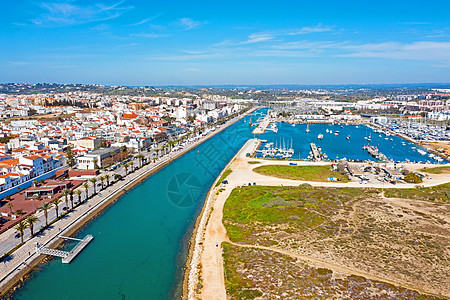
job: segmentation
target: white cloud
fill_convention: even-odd
[[[200,21],[194,20],[190,18],[182,18],[178,20],[178,24],[184,29],[182,30],[190,30],[195,28],[199,26],[208,23],[205,21]]]
[[[156,38],[168,36],[169,35],[164,34],[150,33],[136,33],[129,35],[133,37],[150,38]]]
[[[342,57],[367,57],[382,58],[395,59],[418,60],[432,60],[439,61],[437,60],[450,61],[450,42],[417,41],[419,42],[407,43],[392,42],[375,44],[351,45],[347,45],[343,47],[344,50],[348,50],[348,53],[338,55]]]
[[[285,34],[285,35],[300,35],[315,33],[330,32],[334,30],[334,27],[324,25],[320,23],[314,26],[309,26],[303,27],[299,29],[295,30],[293,30]],[[284,34],[280,34],[283,35],[284,35]]]
[[[15,66],[22,66],[29,65],[33,64],[31,62],[19,61],[9,61],[8,64]]]
[[[275,37],[273,35],[269,34],[259,33],[254,34],[250,35],[248,40],[240,43],[241,44],[250,44],[262,42],[271,40]]]
[[[279,38],[290,36],[303,35],[315,33],[319,33],[330,32],[334,30],[334,27],[330,26],[326,26],[319,23],[318,25],[312,26],[303,27],[298,29],[292,29],[279,31],[267,32],[259,32],[249,35],[247,40],[239,42],[234,42],[230,40],[226,40],[219,43],[215,45],[216,47],[223,46],[231,46],[251,44],[270,41]]]
[[[160,13],[158,14],[146,19],[144,19],[136,23],[130,24],[127,26],[137,26],[145,24],[161,16],[162,15],[164,14],[162,13]]]
[[[123,1],[110,5],[99,3],[92,5],[82,6],[73,4],[70,2],[43,2],[38,5],[46,11],[30,22],[40,26],[57,26],[74,25],[107,20],[116,18],[120,16],[124,13],[134,8],[130,6],[125,7],[121,5],[125,2]]]

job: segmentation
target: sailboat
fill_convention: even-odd
[[[306,133],[312,132],[309,130],[309,124],[307,124]]]

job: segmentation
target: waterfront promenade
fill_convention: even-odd
[[[203,137],[199,140],[179,151],[164,156],[157,160],[156,163],[152,163],[128,175],[124,180],[117,182],[106,188],[87,202],[79,206],[73,211],[49,228],[45,230],[40,234],[30,239],[20,248],[11,255],[9,259],[1,263],[0,268],[2,276],[0,279],[1,289],[3,294],[11,285],[10,284],[24,275],[34,263],[38,262],[38,255],[34,253],[34,246],[36,242],[49,247],[53,247],[62,241],[56,236],[61,235],[67,236],[71,234],[88,220],[113,201],[132,188],[144,179],[150,174],[158,170],[168,164],[176,158],[191,150],[203,142],[226,128],[254,110],[250,111],[229,121],[216,130]],[[90,251],[88,247],[85,251]]]

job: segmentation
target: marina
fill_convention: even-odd
[[[257,153],[261,154],[263,158],[270,157],[268,158],[286,159],[291,158],[294,152],[293,148],[292,147],[292,141],[291,139],[290,146],[286,144],[284,139],[282,143],[281,140],[279,143],[275,142],[275,146],[273,142],[269,143],[265,142],[264,148],[261,150],[256,150],[256,154]]]
[[[261,139],[267,140],[267,143],[276,143],[276,141],[285,140],[292,141],[291,145],[293,150],[292,158],[296,159],[315,160],[314,155],[310,155],[311,149],[310,144],[313,143],[327,155],[327,159],[334,160],[346,159],[352,161],[375,161],[380,160],[384,161],[405,162],[444,163],[447,161],[432,153],[430,153],[424,148],[400,137],[373,126],[358,125],[324,124],[297,124],[293,126],[289,123],[281,123],[277,123],[278,132],[268,131],[260,136]],[[262,152],[257,152],[255,157],[263,157]],[[265,150],[261,146],[259,150]],[[370,153],[376,153],[374,156]]]
[[[383,132],[389,132],[406,136],[414,140],[419,141],[441,141],[450,140],[450,128],[444,124],[431,124],[421,118],[417,119],[407,118],[403,116],[403,118],[389,118],[385,124],[378,124],[383,130]]]

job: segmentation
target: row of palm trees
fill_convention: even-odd
[[[26,218],[18,223],[15,228],[20,232],[21,242],[22,244],[23,242],[24,231],[29,228],[32,237],[34,234],[34,224],[39,222],[39,218],[34,215],[31,215]],[[44,202],[39,205],[39,210],[44,212],[45,222],[46,227],[48,227],[48,212],[53,206],[56,214],[56,219],[59,219],[59,204],[63,202],[59,196],[50,202]],[[69,199],[71,203],[71,210],[75,209],[73,199],[74,193],[78,198],[78,203],[81,204],[82,202],[81,196],[82,192],[80,189],[75,190],[73,189],[66,189],[61,192],[64,197],[65,204],[67,209],[69,208]],[[106,174],[98,177],[98,179],[94,177],[89,180],[92,184],[93,188],[93,195],[97,194],[96,188],[98,180],[101,182],[101,188],[104,189],[105,180],[108,187],[110,184],[110,174]],[[85,200],[89,199],[89,186],[88,182],[84,182],[82,186],[84,188],[86,197]],[[144,155],[140,154],[135,157],[139,160],[139,167],[142,167],[146,159]],[[127,176],[128,174],[128,168],[134,169],[134,164],[131,160],[131,162],[125,164],[124,166]],[[118,175],[115,179],[118,180]]]
[[[34,224],[39,222],[39,218],[34,215],[31,215],[26,218],[18,223],[15,228],[20,232],[21,242],[22,244],[23,242],[24,231],[29,228],[32,237],[34,234]],[[49,202],[45,202],[41,203],[38,209],[44,212],[45,222],[45,226],[48,227],[48,211],[53,207],[55,210],[56,215],[56,219],[59,219],[59,204],[63,202],[60,197],[58,197]],[[71,210],[74,210],[74,205],[73,198],[76,194],[78,198],[78,203],[81,204],[82,200],[81,196],[82,192],[80,189],[66,189],[62,191],[62,195],[64,198],[65,204],[67,209],[69,209],[69,199],[71,203]],[[105,180],[108,187],[110,184],[110,174],[105,174],[104,176],[100,176],[98,179],[94,177],[89,180],[92,184],[93,188],[93,195],[97,194],[96,187],[97,181],[100,180],[102,189],[104,188]],[[89,182],[84,182],[82,186],[84,188],[86,197],[85,198],[86,201],[89,197]]]
[[[16,225],[16,229],[20,232],[21,242],[23,244],[23,237],[25,229],[29,228],[32,236],[34,235],[34,224],[40,220],[34,215],[29,215],[26,219],[21,221]],[[49,202],[40,203],[39,210],[44,212],[46,227],[48,226],[48,212],[53,206],[56,213],[56,219],[59,219],[59,205],[62,201],[60,197],[58,197]],[[78,197],[78,201],[81,205],[81,197],[82,191],[80,190],[66,189],[62,191],[67,209],[68,209],[69,205],[68,203],[70,198],[71,206],[72,211],[74,208],[73,197],[75,193]],[[96,182],[100,179],[102,190],[104,187],[105,180],[108,187],[110,184],[110,174],[105,174],[104,176],[100,176],[98,179],[94,177],[89,180],[92,184],[93,188],[93,195],[97,194],[96,187]],[[158,153],[163,151],[166,147],[170,147],[170,151],[173,146],[188,138],[188,137],[194,133],[190,132],[187,135],[177,140],[170,141],[160,149],[156,149],[158,159],[159,158]],[[134,164],[132,160],[131,162],[124,164],[126,175],[128,175],[128,169],[134,170]],[[146,159],[144,155],[140,154],[135,157],[139,160],[139,167],[142,167]],[[87,181],[82,185],[85,190],[86,200],[89,198],[88,189],[89,191],[89,185]],[[116,176],[117,181],[119,176]]]

